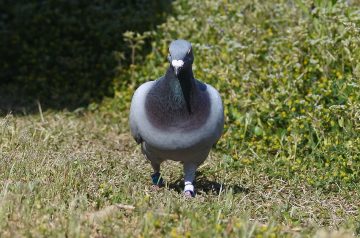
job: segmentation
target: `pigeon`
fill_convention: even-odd
[[[154,81],[149,81],[139,86],[133,94],[130,110],[129,121],[131,133],[136,142],[141,145],[142,152],[150,162],[153,169],[152,180],[153,185],[158,186],[164,185],[160,172],[160,166],[163,161],[168,160],[179,161],[183,163],[184,175],[184,196],[189,197],[195,197],[194,182],[196,170],[206,159],[211,149],[217,142],[221,136],[224,125],[224,113],[222,100],[217,90],[213,87],[194,78],[192,67],[194,57],[191,43],[185,40],[179,39],[171,42],[169,49],[168,60],[170,64],[164,76]]]

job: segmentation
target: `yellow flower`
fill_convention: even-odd
[[[336,74],[337,78],[340,79],[344,76],[340,73],[342,72],[337,71]]]

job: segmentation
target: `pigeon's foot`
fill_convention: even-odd
[[[156,191],[160,190],[162,186],[156,185],[152,185],[151,188],[152,191]]]
[[[195,197],[195,195],[193,191],[188,190],[184,192],[184,196],[187,198],[191,198]]]
[[[157,186],[159,188],[164,186],[164,182],[162,177],[161,176],[160,172],[157,172],[153,174],[152,173],[151,177],[153,185],[153,186]]]
[[[185,182],[184,195],[186,197],[195,197],[194,187],[191,182]]]

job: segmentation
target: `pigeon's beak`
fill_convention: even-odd
[[[175,75],[178,76],[179,72],[183,66],[184,65],[184,61],[182,60],[172,60],[172,62],[171,63],[174,69]]]

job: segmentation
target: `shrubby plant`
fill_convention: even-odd
[[[168,66],[166,59],[169,42],[174,39],[183,38],[192,42],[195,54],[195,77],[210,83],[220,90],[225,105],[226,123],[225,133],[217,148],[225,154],[224,160],[234,170],[243,166],[261,169],[270,176],[282,178],[297,177],[300,182],[325,189],[337,189],[339,185],[351,186],[360,181],[360,67],[358,63],[360,59],[360,14],[358,6],[348,1],[303,0],[291,1],[283,0],[261,1],[212,1],[178,0],[173,3],[175,15],[170,17],[155,31],[149,33],[152,44],[151,52],[143,59],[136,60],[127,71],[121,70],[116,80],[116,102],[125,110],[128,106],[133,92],[138,85],[148,80],[160,77]],[[104,104],[111,108],[111,104]]]
[[[130,1],[126,0],[96,1],[91,2],[85,1],[58,0],[46,1],[17,1],[5,0],[0,2],[0,93],[3,98],[5,94],[9,94],[15,99],[21,99],[25,94],[32,98],[38,98],[43,105],[59,108],[65,107],[70,108],[78,107],[93,101],[97,101],[103,97],[113,95],[112,81],[119,54],[114,52],[128,53],[122,35],[125,31],[130,30],[142,32],[151,29],[163,19],[169,11],[170,7],[169,0],[148,1],[142,0]],[[129,61],[123,61],[120,67],[128,67]]]

